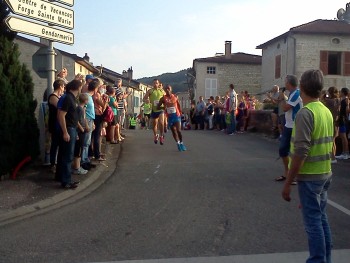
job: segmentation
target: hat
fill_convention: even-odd
[[[93,75],[86,75],[85,79],[86,81],[90,79],[94,79]]]

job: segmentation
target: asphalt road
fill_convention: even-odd
[[[229,136],[217,131],[184,131],[184,138],[188,152],[178,152],[175,143],[168,133],[165,146],[155,145],[152,140],[151,131],[128,131],[127,142],[123,145],[121,156],[116,171],[108,181],[91,194],[73,203],[37,216],[0,228],[0,262],[100,262],[129,260],[210,257],[298,252],[307,251],[307,244],[300,212],[298,208],[297,187],[294,189],[292,202],[288,203],[281,199],[282,184],[273,181],[282,171],[281,161],[276,161],[277,155],[278,143],[258,136],[248,134]],[[333,233],[335,250],[350,249],[350,189],[349,160],[334,166],[334,180],[329,196],[335,206],[329,206],[328,213]]]

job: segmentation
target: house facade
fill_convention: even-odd
[[[189,92],[177,92],[176,95],[178,98],[180,106],[182,111],[186,113],[190,113],[189,112],[191,105],[190,95]]]
[[[235,85],[236,91],[241,91],[246,90],[253,94],[260,92],[261,74],[261,68],[262,60],[261,56],[242,53],[231,53],[231,41],[225,41],[225,54],[212,57],[195,59],[193,62],[193,68],[194,72],[193,76],[195,84],[195,98],[197,101],[199,96],[203,96],[206,100],[211,96],[223,96],[229,90],[229,86],[231,83]]]
[[[350,25],[343,21],[333,20],[316,20],[311,22],[292,28],[287,32],[257,47],[258,49],[262,49],[262,90],[269,90],[274,85],[284,86],[285,76],[289,74],[296,75],[299,79],[304,71],[311,69],[318,69],[322,70],[324,75],[325,87],[334,86],[340,88],[350,85]]]

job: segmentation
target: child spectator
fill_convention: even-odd
[[[75,145],[73,164],[73,168],[72,173],[74,174],[83,175],[87,173],[88,171],[82,168],[80,164],[81,164],[81,157],[83,146],[83,145],[87,132],[89,132],[89,127],[86,118],[85,110],[86,112],[86,106],[88,103],[88,95],[85,93],[79,95],[79,103],[77,109],[78,121],[77,130],[78,136]]]

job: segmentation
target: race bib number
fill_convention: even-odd
[[[155,100],[154,102],[154,106],[158,106],[159,100]]]
[[[167,113],[170,114],[176,113],[176,108],[174,107],[168,107],[167,109]]]

